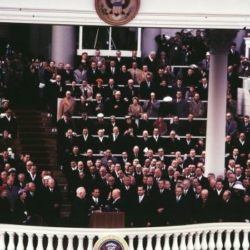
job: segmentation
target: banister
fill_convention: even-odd
[[[71,250],[76,250],[75,242],[73,239],[77,238],[78,242],[77,250],[83,250],[83,249],[92,250],[96,240],[111,235],[125,240],[128,244],[130,250],[142,250],[145,242],[146,250],[171,250],[179,249],[188,250],[200,249],[204,250],[217,248],[218,249],[231,249],[232,245],[236,250],[242,246],[244,250],[248,249],[249,245],[248,238],[250,231],[249,223],[211,223],[209,224],[197,224],[177,226],[140,228],[117,228],[111,229],[105,228],[74,228],[52,227],[28,226],[0,224],[0,246],[7,250],[21,249],[34,250],[50,250],[55,249],[60,250],[64,249]],[[23,235],[27,236],[27,240],[26,247],[22,245]],[[37,246],[35,249],[34,241],[34,237],[37,237]],[[138,247],[134,249],[134,242],[137,242]],[[10,239],[7,245],[5,235]],[[14,242],[14,236],[19,240]],[[155,244],[155,248],[152,244],[154,238]],[[42,244],[47,241],[47,247]],[[57,247],[54,249],[54,243],[57,243]]]

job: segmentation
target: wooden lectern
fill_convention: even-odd
[[[125,226],[125,213],[121,212],[94,212],[90,218],[90,227],[95,228],[124,228]]]

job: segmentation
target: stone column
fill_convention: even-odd
[[[73,66],[74,60],[75,54],[76,56],[75,34],[75,27],[73,26],[60,26],[54,25],[52,28],[52,42],[51,55],[51,59],[55,61],[57,66],[58,62],[70,63],[72,67]]]
[[[231,43],[237,32],[233,30],[206,30],[206,36],[208,43],[210,46],[210,51],[211,57],[210,62],[209,81],[208,104],[207,121],[206,144],[206,157],[205,176],[209,173],[213,173],[217,176],[218,175],[224,175],[225,155],[225,150],[226,114],[226,101],[227,79],[227,61],[228,49]]]
[[[144,58],[148,55],[150,51],[154,51],[157,52],[157,47],[158,47],[156,42],[154,38],[158,35],[161,34],[162,30],[163,29],[157,28],[144,28],[142,31],[142,58]]]

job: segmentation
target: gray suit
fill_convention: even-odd
[[[191,115],[192,113],[194,117],[203,117],[203,116],[205,112],[205,110],[204,103],[200,101],[196,102],[197,101],[193,100],[189,103],[189,112]]]
[[[11,208],[13,209],[14,208],[14,204],[19,197],[18,193],[19,189],[17,186],[13,186],[11,187],[7,186],[7,198],[9,199]]]
[[[237,133],[237,125],[236,121],[232,120],[230,122],[226,121],[226,135],[230,135],[231,137],[235,137]]]

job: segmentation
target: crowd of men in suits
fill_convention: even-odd
[[[49,171],[43,171],[40,173],[34,163],[30,159],[30,154],[22,154],[19,159],[14,159],[10,158],[7,151],[4,151],[0,159],[1,169],[0,204],[1,202],[0,211],[0,219],[1,223],[9,223],[29,225],[41,225],[58,226],[60,215],[60,209],[62,202],[62,198],[61,193],[56,182],[52,177],[52,173]]]
[[[156,39],[161,50],[156,53],[152,51],[143,61],[137,57],[137,52],[133,50],[131,58],[123,58],[120,51],[116,51],[116,57],[108,60],[101,56],[101,51],[96,49],[95,56],[89,58],[87,53],[83,53],[79,67],[73,70],[69,64],[64,65],[61,61],[56,68],[54,61],[46,62],[33,61],[27,75],[32,84],[30,88],[40,99],[40,105],[48,107],[52,116],[53,132],[57,132],[57,149],[59,162],[68,182],[68,197],[72,205],[69,225],[76,227],[88,227],[91,213],[106,211],[126,212],[125,223],[127,227],[178,225],[190,223],[244,221],[249,223],[249,181],[250,176],[249,117],[245,116],[242,124],[235,119],[235,88],[239,81],[233,77],[240,64],[240,58],[233,43],[230,49],[228,77],[229,83],[226,122],[227,137],[226,142],[225,176],[215,176],[211,172],[208,177],[203,176],[205,165],[205,143],[203,138],[196,140],[191,136],[201,135],[201,126],[194,118],[206,117],[206,106],[202,101],[207,100],[209,81],[209,50],[198,30],[190,45],[183,34],[177,32],[171,43],[166,42],[164,37]],[[0,160],[1,172],[0,205],[0,222],[24,224],[33,223],[34,218],[40,218],[50,226],[58,226],[62,201],[61,193],[49,170],[38,173],[35,165],[25,153],[16,161],[12,161],[4,150]],[[166,124],[165,134],[169,138],[164,138],[160,132],[164,122],[152,123],[147,111],[136,119],[128,114],[128,106],[134,98],[142,98],[151,103],[152,92],[156,100],[169,96],[174,99],[170,107],[165,103],[161,104],[155,116],[173,115],[173,123]],[[170,63],[178,65],[196,64],[187,69],[171,71]],[[63,98],[59,106],[59,115],[57,121],[57,98]],[[81,119],[72,120],[72,114],[81,114]],[[95,115],[97,119],[91,120],[87,115]],[[74,98],[81,98],[78,106]],[[107,115],[111,118],[107,121],[103,118]],[[179,118],[188,118],[183,123]],[[118,121],[117,116],[126,118]],[[81,83],[80,88],[75,85]],[[179,136],[186,137],[180,140]],[[120,154],[117,157],[111,154]]]

